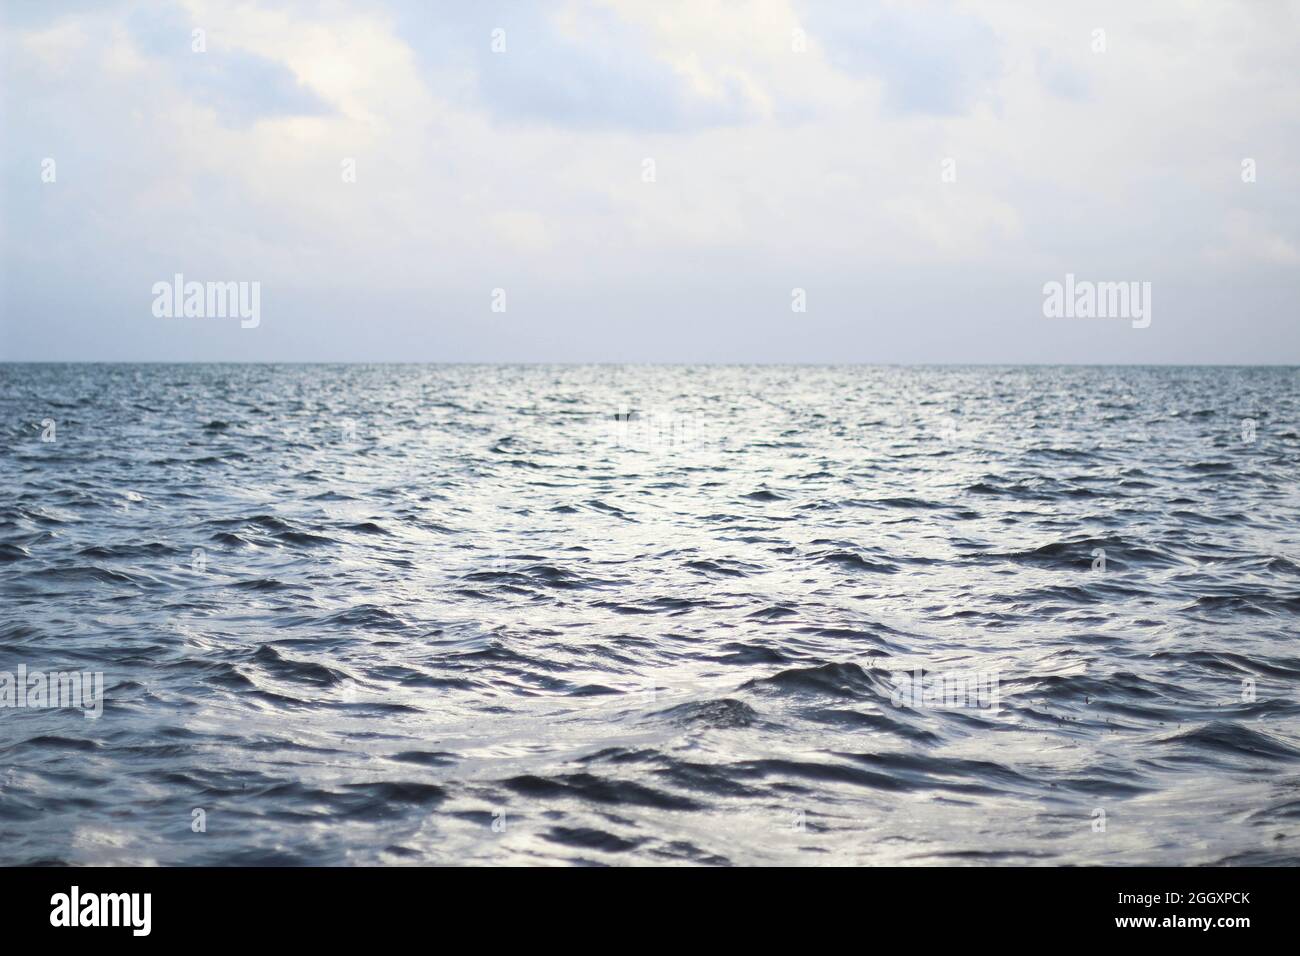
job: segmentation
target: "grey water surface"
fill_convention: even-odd
[[[1300,442],[1297,368],[37,365],[0,365],[0,671],[103,673],[102,716],[56,705],[0,708],[0,862],[223,864],[519,863],[898,864],[1295,864],[1300,862]],[[899,694],[916,675],[948,696]]]

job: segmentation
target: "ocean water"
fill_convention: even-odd
[[[0,671],[102,673],[101,716],[65,704],[0,708],[0,861],[159,864],[1295,864],[1300,861],[1300,390],[1296,368],[1,365]]]

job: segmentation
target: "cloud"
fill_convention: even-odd
[[[435,13],[424,4],[399,4],[400,24],[424,63],[436,75],[449,73],[457,66],[470,75],[476,100],[490,116],[503,122],[535,124],[575,130],[619,130],[657,132],[680,132],[747,122],[757,113],[742,84],[729,80],[713,91],[700,90],[689,77],[654,55],[645,36],[611,9],[587,6],[571,16],[554,4],[498,3]]]
[[[1065,99],[1078,100],[1086,98],[1089,92],[1089,86],[1086,74],[1072,67],[1066,62],[1055,56],[1047,48],[1039,48],[1035,53],[1035,69],[1043,85],[1054,94]]]
[[[330,109],[322,99],[297,79],[284,64],[231,45],[220,32],[211,32],[178,6],[162,4],[134,8],[125,23],[136,52],[148,59],[150,69],[158,72],[160,80],[191,96],[195,102],[213,109],[224,124],[240,127],[267,117],[322,115]]]
[[[1255,215],[1241,209],[1231,209],[1226,216],[1223,227],[1213,243],[1204,250],[1203,254],[1207,261],[1220,265],[1237,263],[1273,265],[1291,267],[1300,266],[1300,244],[1275,229],[1263,216]]]
[[[1248,324],[1233,360],[1300,360],[1300,333],[1276,307],[1299,296],[1300,135],[1291,64],[1300,53],[1300,31],[1222,10],[1154,0],[1139,15],[1119,0],[1077,12],[1007,0],[914,6],[792,3],[780,0],[459,4],[191,0],[171,7],[139,3],[21,7],[0,36],[0,358],[802,361],[1209,361],[1225,302]],[[1041,285],[1068,272],[1103,280],[1153,280],[1167,319],[1145,337],[1108,338],[1041,320]],[[178,271],[193,279],[262,281],[264,315],[257,330],[154,320],[149,288]],[[1109,52],[1091,53],[1091,28],[1106,23]],[[509,313],[490,312],[491,289],[508,289]],[[790,313],[791,288],[807,289],[809,312]],[[1241,182],[1241,158],[1258,159],[1258,182]],[[191,29],[206,29],[207,54],[190,52]],[[58,182],[41,182],[43,159],[57,159]],[[505,29],[506,52],[491,52],[493,28]],[[343,160],[355,160],[355,183],[340,176]]]
[[[830,2],[810,2],[804,7],[805,19],[827,51],[833,65],[851,74],[872,76],[882,82],[885,105],[898,113],[953,117],[969,112],[977,103],[995,100],[994,89],[1001,71],[998,38],[987,22],[947,6],[887,6],[879,8]]]

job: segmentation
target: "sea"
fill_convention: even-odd
[[[1281,367],[2,364],[0,388],[0,864],[171,865],[1297,865],[1300,846],[1300,369]]]

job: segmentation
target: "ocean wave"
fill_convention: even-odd
[[[450,862],[768,864],[834,863],[1300,864],[1300,818],[1292,780],[1300,753],[1300,561],[1294,531],[1300,380],[1295,369],[253,365],[8,366],[0,382],[0,453],[9,457],[0,520],[0,671],[102,672],[105,712],[89,721],[75,708],[3,708],[0,817],[8,820],[5,862],[299,865]],[[903,673],[946,690],[938,699],[900,695]],[[190,840],[186,813],[207,807],[210,831]],[[121,844],[76,842],[80,830],[121,834]],[[1098,808],[1114,823],[1109,838],[1091,831]],[[962,694],[976,674],[997,699]],[[40,440],[45,416],[58,418],[58,442]],[[180,839],[157,838],[170,806]],[[1241,436],[1246,414],[1262,423],[1254,443]]]

